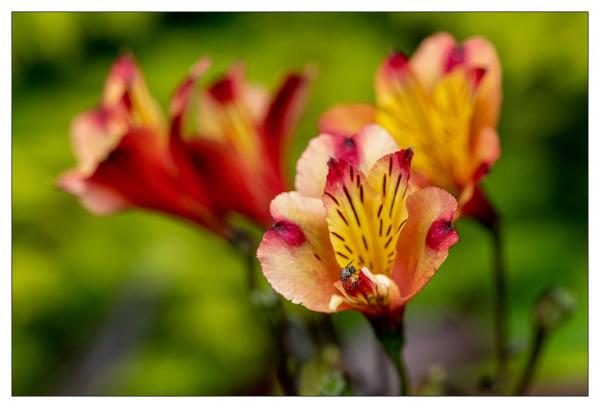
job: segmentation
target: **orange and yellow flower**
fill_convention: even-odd
[[[372,124],[353,135],[323,134],[312,140],[297,163],[296,191],[279,194],[270,204],[274,223],[265,234],[257,252],[264,275],[275,290],[294,303],[300,303],[312,310],[326,313],[353,308],[368,315],[396,315],[411,298],[422,289],[447,257],[449,248],[458,241],[458,235],[451,224],[458,203],[448,192],[433,186],[412,193],[409,183],[410,169],[413,156],[412,149],[398,150],[397,144],[383,128]]]
[[[99,107],[80,115],[74,120],[71,134],[77,166],[59,179],[59,187],[78,196],[83,205],[94,213],[105,214],[133,207],[155,210],[192,221],[220,235],[228,236],[233,232],[226,216],[235,213],[241,214],[262,225],[269,224],[268,204],[273,197],[287,189],[283,174],[282,158],[305,100],[310,80],[307,73],[289,74],[271,98],[264,89],[246,83],[241,65],[236,65],[223,77],[198,93],[197,82],[210,66],[210,61],[206,58],[197,63],[175,93],[171,103],[168,121],[151,95],[138,68],[129,55],[117,60],[107,78]]]
[[[412,146],[417,153],[413,164],[414,176],[412,182],[419,186],[434,185],[445,189],[457,196],[463,213],[475,212],[483,197],[477,185],[500,155],[499,139],[496,130],[501,104],[501,68],[495,49],[487,40],[479,37],[472,38],[459,45],[451,35],[440,32],[424,40],[410,59],[400,53],[393,53],[380,67],[375,78],[376,106],[361,104],[334,107],[324,114],[320,122],[320,127],[323,132],[338,134],[352,134],[368,123],[376,123],[387,129],[401,147]]]

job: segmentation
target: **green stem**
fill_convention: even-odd
[[[255,277],[255,264],[256,244],[250,235],[244,231],[236,230],[228,242],[243,256],[246,265],[248,289],[249,295],[253,302],[258,305],[266,316],[271,336],[275,344],[276,362],[276,369],[279,382],[285,395],[296,395],[297,391],[294,379],[288,368],[286,347],[285,343],[286,325],[287,320],[281,299],[277,296],[272,302],[268,300],[262,299]]]
[[[500,223],[497,218],[494,223],[490,225],[493,243],[493,266],[494,298],[494,327],[495,349],[497,364],[497,378],[501,385],[505,382],[507,374],[507,366],[506,362],[507,354],[507,290],[503,252],[503,245],[501,233]]]
[[[272,317],[269,320],[269,325],[271,333],[276,345],[277,360],[276,367],[278,379],[283,391],[284,395],[289,396],[297,395],[297,388],[293,376],[290,372],[288,365],[285,341],[286,329],[286,324],[285,313],[281,299],[277,297],[275,305],[271,306],[263,307],[263,311]]]
[[[528,389],[533,378],[534,372],[540,357],[543,346],[547,337],[546,332],[542,327],[538,326],[532,339],[530,350],[526,365],[513,395],[526,395]]]
[[[487,198],[481,187],[476,187],[470,200],[463,208],[463,213],[477,220],[491,232],[493,248],[493,284],[494,288],[493,299],[494,331],[494,348],[497,364],[496,379],[495,383],[501,388],[506,384],[507,372],[507,345],[508,335],[507,286],[504,261],[501,222],[499,215],[492,204]]]
[[[255,276],[254,262],[256,246],[254,241],[250,235],[246,232],[241,230],[236,230],[229,239],[229,243],[235,250],[241,254],[244,259],[246,268],[248,289],[251,297],[256,289],[257,291]]]
[[[400,394],[406,396],[411,394],[411,388],[409,376],[403,357],[403,348],[405,343],[404,328],[404,322],[401,315],[399,319],[390,319],[389,317],[373,318],[369,319],[377,338],[394,365],[398,374],[400,385]]]

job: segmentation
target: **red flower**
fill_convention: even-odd
[[[139,70],[130,56],[123,56],[114,64],[106,81],[101,102],[97,108],[77,116],[72,125],[72,142],[78,165],[59,179],[59,187],[78,196],[85,207],[96,214],[106,214],[133,207],[155,210],[192,221],[220,235],[229,236],[232,229],[226,217],[232,213],[241,214],[262,225],[269,224],[268,205],[272,198],[286,189],[282,168],[282,158],[296,122],[304,105],[309,81],[308,73],[289,74],[270,100],[264,89],[246,84],[241,65],[236,65],[220,80],[200,92],[195,89],[198,79],[210,67],[210,61],[205,58],[199,61],[176,91],[171,103],[169,122],[165,120],[158,105],[151,96]]]

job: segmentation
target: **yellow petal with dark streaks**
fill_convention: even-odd
[[[344,160],[330,160],[326,186],[323,198],[327,211],[327,219],[330,235],[338,265],[342,267],[351,264],[357,268],[367,267],[375,274],[391,275],[397,239],[406,218],[405,198],[407,193],[410,164],[412,157],[412,150],[408,149],[386,155],[377,161],[367,176]]]
[[[407,219],[407,213],[405,203],[409,186],[410,165],[414,154],[411,148],[383,156],[373,167],[368,176],[368,183],[372,190],[376,192],[373,202],[376,206],[374,216],[377,256],[382,259],[383,267],[381,274],[389,275],[396,255],[396,244],[400,231]]]

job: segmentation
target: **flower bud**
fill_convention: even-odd
[[[552,330],[563,324],[570,318],[574,311],[576,306],[576,300],[574,296],[564,288],[558,287],[553,287],[545,291],[538,299],[534,307],[534,318],[537,325],[544,330]]]

